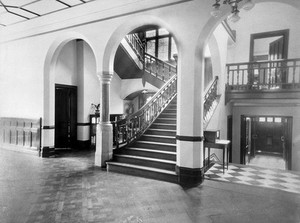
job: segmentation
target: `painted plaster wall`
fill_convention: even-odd
[[[281,106],[277,107],[271,106],[267,107],[261,106],[263,107],[235,106],[233,108],[233,134],[236,140],[233,141],[233,163],[240,163],[240,139],[241,119],[241,115],[258,116],[258,115],[273,116],[293,116],[293,129],[292,127],[293,134],[292,139],[293,137],[292,144],[292,170],[296,171],[300,171],[300,164],[298,161],[300,158],[300,108],[296,106],[289,107]]]
[[[45,56],[45,49],[42,49],[43,41],[39,42],[39,38],[33,38],[29,39],[23,39],[16,42],[12,42],[0,45],[1,59],[0,64],[0,105],[0,117],[12,117],[35,118],[43,117],[42,111],[43,101],[43,67]],[[42,48],[39,48],[40,44]]]
[[[219,103],[213,116],[210,121],[208,127],[207,125],[207,130],[220,130],[220,137],[223,139],[227,139],[227,116],[225,104],[225,96],[224,81],[226,77],[225,66],[225,62],[227,58],[227,49],[228,35],[226,31],[222,25],[219,25],[214,32],[212,37],[210,39],[209,43],[209,47],[211,50],[212,61],[213,67],[213,74],[218,77],[218,92],[221,96]]]
[[[110,113],[113,114],[123,114],[123,99],[121,96],[122,90],[121,92],[122,86],[122,81],[119,76],[115,73],[113,76],[111,83],[110,96],[111,101],[110,102]]]
[[[128,79],[122,80],[121,96],[123,99],[125,98],[132,93],[137,91],[140,90],[146,89],[148,90],[155,91],[159,90],[159,89],[152,85],[147,82],[146,82],[145,86],[143,86],[141,77],[136,79]]]
[[[299,40],[300,32],[300,11],[297,9],[286,4],[281,3],[267,2],[257,3],[254,8],[250,11],[245,12],[243,9],[240,14],[241,18],[238,22],[234,23],[230,23],[231,28],[237,31],[237,41],[235,45],[231,47],[228,53],[228,58],[227,63],[244,62],[249,61],[250,37],[251,34],[286,29],[290,29],[289,43],[288,56],[290,58],[300,58],[300,44]]]
[[[70,85],[77,86],[77,52],[76,41],[70,41],[64,46],[59,55],[56,63],[55,72],[55,83],[57,84]]]

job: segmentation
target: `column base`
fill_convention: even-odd
[[[183,186],[186,187],[194,187],[200,185],[204,180],[204,172],[203,168],[189,168],[176,166],[176,171],[178,175],[178,183]]]
[[[112,126],[110,123],[101,123],[97,125],[96,136],[96,144],[95,161],[95,165],[101,167],[106,167],[106,162],[112,159],[113,138]]]
[[[55,148],[53,147],[42,147],[40,154],[41,157],[44,158],[54,157],[55,155]]]

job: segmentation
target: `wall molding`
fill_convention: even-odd
[[[190,136],[176,135],[176,140],[183,141],[198,142],[204,141],[204,136]]]
[[[52,126],[43,126],[42,129],[46,130],[55,129],[55,125],[50,125]]]

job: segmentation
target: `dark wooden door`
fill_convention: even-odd
[[[231,142],[229,146],[230,151],[229,158],[229,162],[232,162],[232,134],[233,128],[232,130],[233,123],[233,119],[232,115],[231,115],[227,117],[227,139],[231,141]]]
[[[283,150],[281,140],[282,135],[283,137],[283,125],[280,121],[280,123],[270,122],[257,122],[256,135],[257,135],[256,144],[256,151],[259,151],[263,153],[274,154],[282,155],[283,154]]]
[[[240,163],[242,164],[246,164],[246,155],[247,151],[248,147],[247,149],[247,145],[246,132],[247,134],[246,125],[246,118],[243,114],[241,117],[241,136],[240,141],[241,139],[240,146],[241,144],[240,153]]]
[[[77,87],[75,86],[56,85],[55,88],[55,148],[74,148],[76,143],[77,135]]]
[[[282,37],[274,41],[269,44],[269,60],[274,60],[283,59],[284,51],[284,38]]]

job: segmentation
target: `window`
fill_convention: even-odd
[[[147,53],[156,57],[160,59],[160,60],[167,61],[174,60],[173,55],[177,54],[177,50],[175,42],[171,35],[166,29],[162,28],[157,28],[155,29],[146,31],[145,33],[146,41],[146,49]]]
[[[169,38],[161,38],[159,39],[158,40],[158,58],[164,61],[170,60],[169,59]]]

